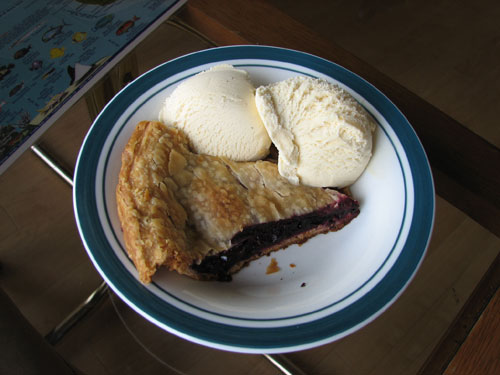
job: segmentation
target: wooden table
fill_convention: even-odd
[[[435,180],[437,199],[435,231],[425,260],[415,279],[396,303],[378,319],[363,329],[337,342],[317,348],[285,355],[305,372],[313,374],[346,373],[422,374],[497,373],[500,367],[499,295],[500,273],[500,206],[499,181],[500,152],[497,148],[462,125],[344,49],[312,31],[264,1],[190,0],[177,16],[177,23],[196,30],[209,40],[205,45],[261,44],[291,48],[311,53],[335,62],[358,74],[381,90],[400,108],[414,127],[428,154]],[[59,204],[59,199],[50,199],[48,203],[38,201],[51,190],[66,198],[68,193],[52,178],[42,172],[34,175],[34,181],[27,182],[22,170],[38,167],[38,163],[32,156],[26,156],[0,179],[2,224],[14,227],[24,222],[36,221],[35,215],[43,217],[45,204],[56,207],[43,230],[49,231],[71,219],[71,211]],[[159,342],[177,347],[177,355],[188,352],[196,361],[184,371],[192,373],[224,372],[225,366],[232,366],[243,373],[273,374],[275,370],[264,358],[256,356],[233,355],[203,348],[158,331],[139,318],[115,297],[111,300],[128,327],[135,325],[146,332],[139,342],[147,347],[157,347]],[[58,151],[62,159],[72,166],[76,151],[73,146],[83,137],[82,130],[66,128],[61,125],[48,135],[45,142]],[[73,305],[89,290],[81,287],[97,284],[99,278],[84,266],[86,260],[83,255],[71,269],[87,273],[86,281],[72,282],[73,296],[64,294],[65,302]],[[20,285],[2,276],[8,291],[19,304],[24,304],[26,314],[42,332],[48,326],[36,313],[36,307],[29,304],[18,290]],[[100,367],[84,362],[80,356],[86,351],[69,338],[57,348],[64,356],[84,370],[91,371]],[[22,246],[32,250],[41,245],[57,244],[42,233],[41,237],[20,239],[7,235],[1,245]],[[105,321],[110,331],[113,318],[99,310],[74,335],[76,341],[86,338],[91,342],[96,339],[82,332],[92,330],[97,320]],[[56,241],[77,244],[78,236],[73,228]],[[7,251],[2,254],[7,260],[3,273],[8,276],[14,273],[8,261],[16,258]],[[35,265],[17,263],[18,267],[26,272],[36,270]],[[75,139],[68,146],[64,140],[69,135]],[[21,198],[21,193],[33,193],[33,198]],[[69,275],[63,277],[60,282],[72,281]],[[105,335],[118,335],[118,328]],[[112,350],[101,343],[100,350]],[[46,272],[53,280],[57,284],[57,277]],[[22,205],[17,210],[11,200]],[[69,260],[53,259],[56,264]],[[34,201],[38,206],[27,209]],[[120,355],[120,348],[115,348],[116,355]],[[35,282],[35,275],[27,280]]]

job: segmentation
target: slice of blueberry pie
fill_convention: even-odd
[[[181,274],[200,280],[230,280],[231,276],[250,261],[276,250],[305,241],[318,234],[339,230],[359,214],[359,204],[349,196],[332,189],[293,185],[278,173],[277,165],[269,161],[245,162],[234,162],[224,158],[197,154],[190,151],[188,139],[181,131],[158,122],[140,122],[134,131],[122,155],[122,165],[116,192],[118,211],[127,251],[138,271],[140,280],[148,284],[159,266],[164,266]]]

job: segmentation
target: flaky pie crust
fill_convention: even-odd
[[[159,266],[164,266],[181,274],[197,279],[205,278],[190,267],[201,262],[204,257],[226,250],[231,246],[231,238],[246,226],[274,221],[308,213],[338,200],[340,193],[334,190],[293,185],[279,175],[276,164],[268,161],[246,162],[234,162],[224,158],[197,154],[190,151],[188,139],[181,131],[158,122],[143,121],[137,125],[122,154],[122,165],[116,190],[117,206],[127,252],[137,268],[140,280],[145,283],[149,282]]]

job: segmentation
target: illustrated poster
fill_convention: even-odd
[[[179,1],[171,0],[87,0],[2,0],[0,4],[0,18],[2,22],[0,26],[0,165],[29,137],[35,133],[65,101],[69,99],[81,86],[89,80],[115,55],[129,44],[152,23]]]

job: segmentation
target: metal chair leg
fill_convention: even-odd
[[[91,293],[87,299],[83,302],[70,314],[59,324],[48,333],[45,337],[46,341],[53,345],[57,344],[64,336],[64,335],[87,315],[107,294],[108,289],[108,285],[103,281],[98,288]]]

